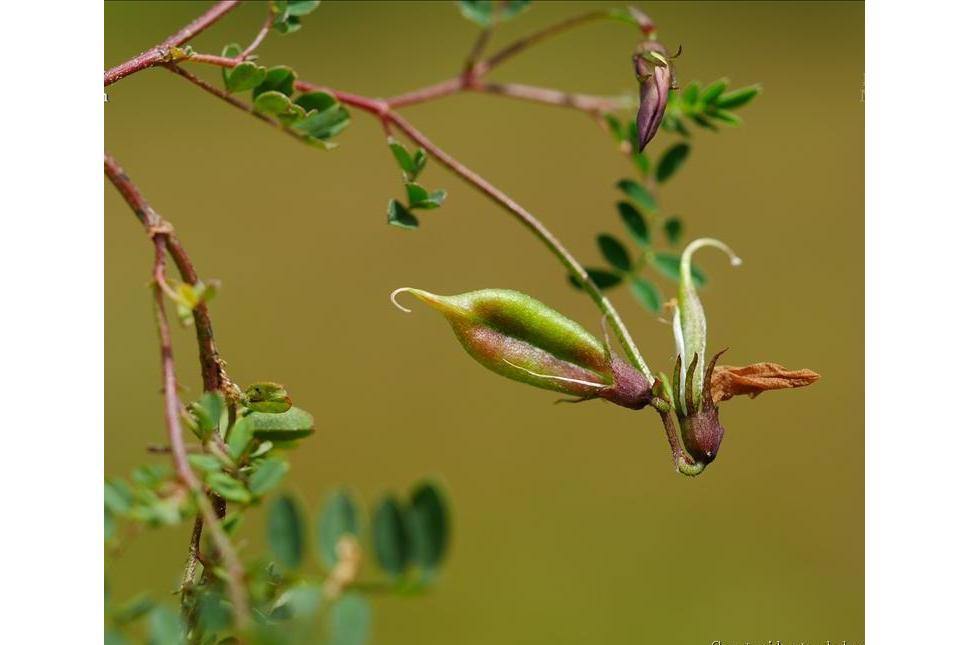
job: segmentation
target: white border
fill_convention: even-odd
[[[968,48],[963,11],[938,0],[905,3],[871,0],[867,3],[866,144],[867,165],[866,326],[866,504],[867,640],[873,643],[942,643],[963,641],[966,489],[962,469],[968,430],[962,391],[965,350],[965,221],[968,217],[968,142],[965,137]],[[5,451],[0,474],[3,496],[4,585],[0,585],[6,640],[15,642],[98,642],[102,635],[103,319],[103,149],[102,75],[103,4],[94,2],[63,3],[44,15],[12,22],[5,33],[8,79],[1,107],[4,148],[3,212],[4,346],[0,385]],[[817,64],[837,65],[837,54],[817,42]],[[859,365],[856,376],[859,396],[863,376]]]
[[[965,548],[966,489],[963,466],[968,430],[964,394],[966,269],[968,258],[964,243],[968,179],[964,107],[966,98],[965,11],[954,2],[904,2],[867,2],[866,67],[866,421],[866,511],[867,641],[873,643],[965,643]],[[836,52],[824,52],[828,64],[836,64]]]
[[[0,338],[3,342],[0,397],[2,521],[3,583],[0,587],[4,642],[103,642],[103,174],[102,165],[103,135],[103,3],[86,1],[22,5],[8,20],[4,31],[5,87],[0,103],[4,168],[0,182],[3,294]]]

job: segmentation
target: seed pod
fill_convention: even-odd
[[[651,401],[651,383],[645,375],[609,351],[597,338],[575,322],[527,295],[511,290],[487,289],[451,296],[440,296],[419,289],[401,288],[393,292],[391,298],[400,309],[410,311],[396,303],[395,297],[401,292],[410,293],[445,316],[465,350],[482,365],[505,377],[541,388],[573,395],[581,399],[601,398],[631,409],[641,409]]]
[[[637,124],[639,151],[641,152],[656,134],[662,121],[673,79],[671,66],[666,56],[666,49],[657,42],[648,41],[640,44],[633,56],[634,70],[640,86],[640,104],[637,116]]]
[[[702,410],[703,377],[705,367],[706,321],[702,305],[698,297],[691,271],[691,261],[693,253],[704,246],[713,246],[729,254],[732,266],[738,266],[742,262],[730,248],[718,240],[710,238],[700,238],[690,243],[685,249],[680,260],[680,282],[673,322],[673,329],[678,352],[681,359],[676,369],[678,385],[674,388],[678,398],[677,408],[681,416],[688,415],[690,410],[697,411]],[[687,378],[687,368],[694,360],[696,364],[694,375],[700,378]]]

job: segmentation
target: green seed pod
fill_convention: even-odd
[[[680,282],[673,323],[674,336],[678,352],[681,359],[677,368],[678,385],[675,389],[678,413],[683,416],[702,408],[702,400],[705,365],[706,321],[702,305],[698,297],[691,271],[691,261],[693,253],[704,246],[713,246],[728,254],[733,266],[741,265],[741,260],[730,248],[718,240],[710,238],[700,238],[692,242],[685,248],[680,261]],[[695,367],[689,367],[695,360]]]
[[[394,300],[399,293],[408,292],[444,315],[464,348],[474,359],[492,371],[511,379],[541,388],[577,396],[580,400],[601,398],[631,409],[641,409],[651,401],[651,383],[644,374],[610,352],[607,346],[578,324],[526,294],[510,290],[486,289],[453,296],[440,296],[419,289],[401,288],[391,293],[391,299],[403,311],[410,312]]]

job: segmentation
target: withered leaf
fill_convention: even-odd
[[[742,367],[718,366],[714,369],[711,381],[711,395],[715,404],[738,395],[748,395],[752,398],[767,390],[803,387],[811,384],[819,379],[820,375],[808,369],[789,370],[778,364],[763,362]]]

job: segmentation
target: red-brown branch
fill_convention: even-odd
[[[270,30],[274,20],[274,13],[270,10],[267,17],[259,31],[254,38],[250,45],[241,52],[237,58],[239,61],[243,61],[248,56],[256,50],[262,42]]]
[[[621,109],[629,109],[632,105],[631,99],[622,97],[605,97],[563,92],[559,90],[512,83],[497,83],[485,82],[472,85],[467,89],[546,104],[577,109],[594,115]]]
[[[150,235],[157,229],[166,229],[168,233],[164,238],[167,250],[171,255],[183,281],[189,284],[196,284],[199,279],[191,259],[175,235],[171,226],[158,215],[112,156],[105,154],[104,162],[106,175],[111,181],[145,227]],[[204,391],[221,391],[225,382],[223,364],[215,344],[213,329],[206,303],[200,303],[193,311],[201,368]]]
[[[199,17],[154,47],[123,63],[108,70],[104,74],[104,86],[106,87],[131,74],[139,71],[171,60],[171,49],[183,44],[215,23],[240,4],[240,0],[222,0],[214,5]]]
[[[155,249],[155,259],[153,268],[155,309],[161,352],[165,418],[172,456],[179,479],[193,492],[199,514],[208,528],[228,574],[227,583],[236,623],[241,628],[249,622],[249,613],[244,568],[231,542],[221,526],[219,518],[201,483],[189,465],[180,422],[181,405],[177,392],[177,382],[170,330],[165,310],[165,295],[161,287],[165,279],[166,232],[158,231],[152,235]]]
[[[170,254],[185,281],[194,284],[198,279],[190,259],[174,235],[173,229],[151,206],[114,158],[105,152],[105,174],[145,227],[154,244],[155,254],[153,273],[156,316],[161,347],[166,425],[170,449],[178,477],[194,494],[199,514],[191,540],[189,569],[193,570],[199,547],[201,520],[208,528],[229,574],[229,587],[237,622],[244,625],[249,620],[244,578],[244,569],[228,537],[221,528],[220,520],[224,515],[224,500],[217,496],[206,497],[204,489],[189,465],[180,422],[181,404],[178,398],[176,377],[169,324],[164,311],[165,251]],[[204,305],[195,308],[195,318],[206,389],[220,389],[223,375],[206,309],[199,317],[199,311]],[[206,370],[206,365],[212,366],[214,371]]]

